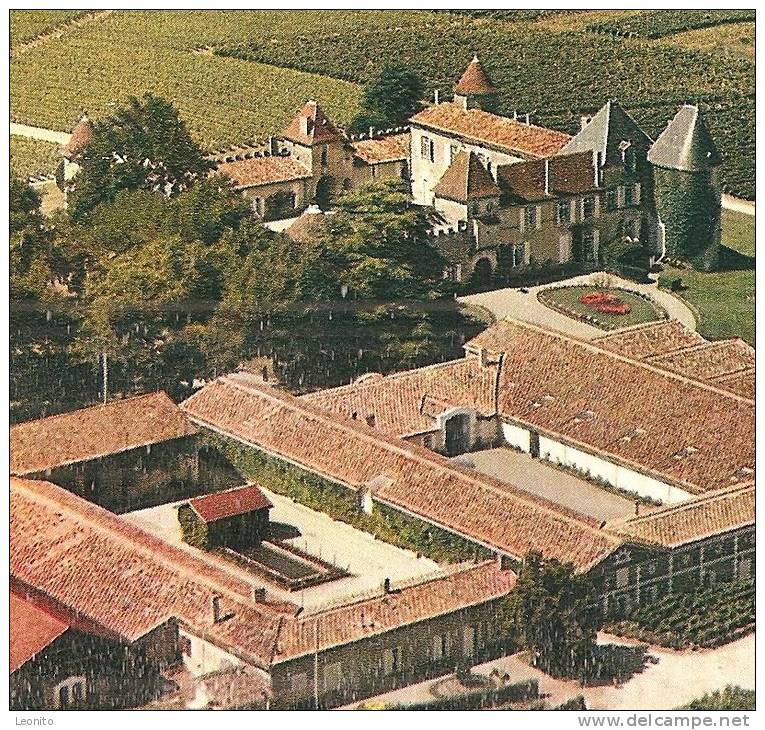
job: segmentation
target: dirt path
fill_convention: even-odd
[[[729,210],[743,213],[748,215],[755,216],[755,202],[742,199],[726,194],[722,194],[722,207]]]
[[[12,47],[10,53],[11,58],[15,58],[31,50],[49,40],[61,37],[65,32],[105,17],[113,13],[115,11],[110,9],[88,13],[56,26],[48,31],[39,35],[32,39]]]
[[[11,122],[10,125],[10,135],[20,136],[28,138],[50,142],[62,145],[66,145],[69,141],[71,137],[70,133]]]

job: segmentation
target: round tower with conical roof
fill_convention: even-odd
[[[499,99],[499,90],[496,88],[480,62],[478,56],[474,55],[473,59],[470,63],[454,88],[454,102],[466,109],[477,108],[497,114]]]
[[[712,269],[716,263],[720,240],[721,188],[719,178],[719,170],[722,160],[698,106],[683,105],[649,150],[648,159],[654,168],[656,206],[664,238],[664,254],[666,258],[685,261],[702,270]]]

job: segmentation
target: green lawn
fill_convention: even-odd
[[[719,270],[712,272],[700,272],[689,269],[666,269],[660,279],[660,286],[669,287],[672,280],[679,278],[687,288],[679,293],[696,311],[699,317],[698,330],[705,338],[714,339],[741,337],[751,345],[755,344],[755,281],[754,258],[755,250],[754,217],[740,213],[722,210],[722,249]]]
[[[574,313],[577,318],[592,317],[595,321],[587,322],[603,329],[609,330],[657,320],[664,316],[664,310],[658,305],[632,293],[619,289],[591,286],[573,286],[569,287],[552,287],[542,290],[537,297],[545,305],[555,309],[557,304]],[[610,314],[598,312],[582,303],[579,299],[586,294],[603,292],[616,295],[624,303],[630,305],[630,312],[625,314]]]
[[[11,135],[10,140],[10,160],[11,174],[22,179],[43,175],[53,174],[62,159],[59,145],[49,142]]]

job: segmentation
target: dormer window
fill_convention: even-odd
[[[691,445],[684,447],[674,454],[674,459],[679,460],[688,457],[698,452],[698,448]]]
[[[634,439],[640,436],[645,435],[646,431],[641,428],[636,428],[631,431],[625,434],[619,438],[619,443],[630,443]]]
[[[736,482],[747,479],[753,475],[754,470],[748,467],[741,467],[735,471],[731,478],[731,481]]]
[[[579,423],[593,420],[596,415],[594,411],[588,409],[580,412],[573,418],[573,423]]]

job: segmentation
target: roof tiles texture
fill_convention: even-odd
[[[205,495],[191,499],[189,503],[196,513],[207,523],[272,507],[273,505],[263,493],[259,486],[252,484],[241,487]]]
[[[11,590],[9,606],[10,626],[10,672],[12,673],[22,666],[59,637],[70,627],[67,623],[43,610]]]
[[[408,132],[397,134],[356,141],[352,141],[355,156],[367,164],[376,164],[409,159],[411,140],[411,135]]]
[[[327,116],[323,109],[314,101],[308,101],[281,132],[282,137],[291,141],[308,146],[345,140],[344,136]]]
[[[448,199],[463,203],[489,198],[499,197],[501,191],[492,177],[474,152],[461,151],[455,158],[445,172],[433,190],[436,197]]]
[[[16,475],[34,474],[60,466],[90,460],[143,446],[192,435],[197,431],[182,411],[163,391],[121,400],[15,425],[10,430],[10,472]]]
[[[494,85],[476,56],[468,66],[456,85],[454,90],[457,94],[466,95],[480,95],[495,94],[499,91]]]
[[[500,187],[515,198],[525,201],[534,201],[564,195],[580,195],[597,189],[592,156],[588,151],[555,157],[548,160],[537,160],[501,166],[497,168],[497,177]],[[545,184],[546,166],[547,164],[547,188]]]
[[[548,157],[558,153],[571,138],[568,134],[554,130],[524,123],[477,109],[466,110],[455,103],[442,103],[430,107],[413,116],[410,123],[427,127],[442,132],[463,138],[488,144],[507,153],[532,158]]]
[[[704,338],[697,333],[685,327],[677,320],[663,320],[642,325],[622,331],[595,338],[591,342],[599,347],[619,353],[629,358],[639,360],[672,352],[704,343]]]
[[[239,189],[275,183],[302,179],[311,177],[309,170],[291,158],[279,156],[264,156],[222,163],[218,165],[217,172],[231,179],[235,187]]]

